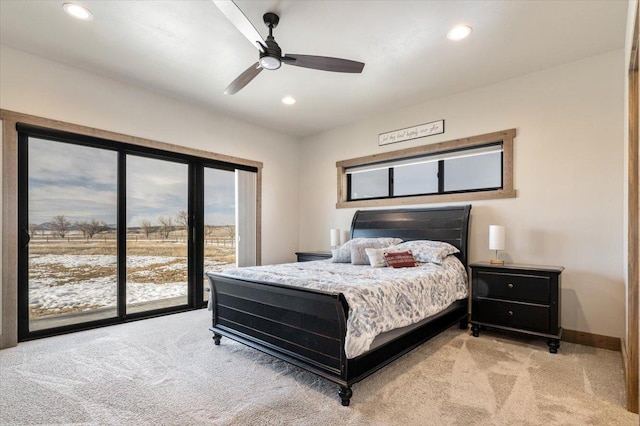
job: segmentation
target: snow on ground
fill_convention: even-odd
[[[115,275],[117,260],[115,256],[101,255],[32,255],[29,260],[32,267],[32,274],[29,281],[29,303],[30,307],[51,313],[59,312],[69,308],[80,311],[116,306],[117,294],[117,281]],[[185,297],[186,304],[187,282],[174,282],[159,284],[151,282],[127,282],[127,303],[133,304],[154,301],[176,297]],[[185,258],[154,256],[128,256],[127,261],[128,268],[150,268],[148,274],[154,267],[155,273],[159,271],[187,269]],[[113,268],[114,273],[107,276],[97,276],[85,279],[80,282],[72,282],[60,285],[65,282],[55,271],[59,268],[78,268],[84,275],[92,268]],[[235,266],[214,260],[205,259],[205,271],[218,271]],[[144,271],[137,271],[136,280],[145,275]]]
[[[59,265],[68,268],[81,267],[87,267],[91,266],[95,267],[104,266],[116,266],[116,255],[57,255],[49,254],[47,255],[30,255],[29,261],[30,265],[46,266],[55,265]]]

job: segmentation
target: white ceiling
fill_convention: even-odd
[[[268,32],[261,18],[266,11],[280,14],[280,24],[273,32],[283,52],[340,57],[366,63],[363,74],[342,74],[287,66],[275,71],[264,71],[235,96],[224,95],[223,91],[232,80],[258,59],[258,51],[228,21],[211,1],[77,0],[92,11],[94,19],[88,22],[74,20],[62,11],[63,0],[0,0],[0,43],[98,74],[159,92],[298,137],[309,135],[382,112],[415,104],[624,47],[627,6],[626,0],[548,1],[342,1],[239,0],[235,2],[264,37]],[[467,40],[450,42],[445,35],[451,27],[462,22],[475,29]],[[299,101],[293,106],[285,106],[279,100],[289,94]]]

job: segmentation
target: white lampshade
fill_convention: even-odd
[[[349,230],[345,230],[340,234],[342,234],[341,237],[340,244],[343,244],[347,242],[350,238],[350,232]]]
[[[340,245],[340,229],[331,229],[330,232],[330,237],[331,247],[335,247]]]
[[[490,225],[489,232],[489,250],[505,250],[505,227],[498,225]]]

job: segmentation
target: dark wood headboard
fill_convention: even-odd
[[[468,234],[471,205],[462,206],[455,206],[430,208],[380,210],[358,210],[354,215],[351,227],[350,238],[365,237],[393,237],[400,238],[406,241],[413,240],[427,240],[444,241],[453,245],[460,250],[458,257],[466,267],[468,252]]]

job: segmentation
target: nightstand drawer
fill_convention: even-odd
[[[477,297],[484,297],[538,303],[549,304],[550,298],[549,288],[550,288],[549,278],[545,276],[540,276],[510,273],[505,273],[486,271],[477,271],[476,281],[474,284],[474,291]]]
[[[496,324],[506,327],[548,333],[550,325],[550,310],[549,306],[520,303],[507,302],[489,299],[480,299],[473,302],[472,311],[472,321],[476,321],[481,323]]]

